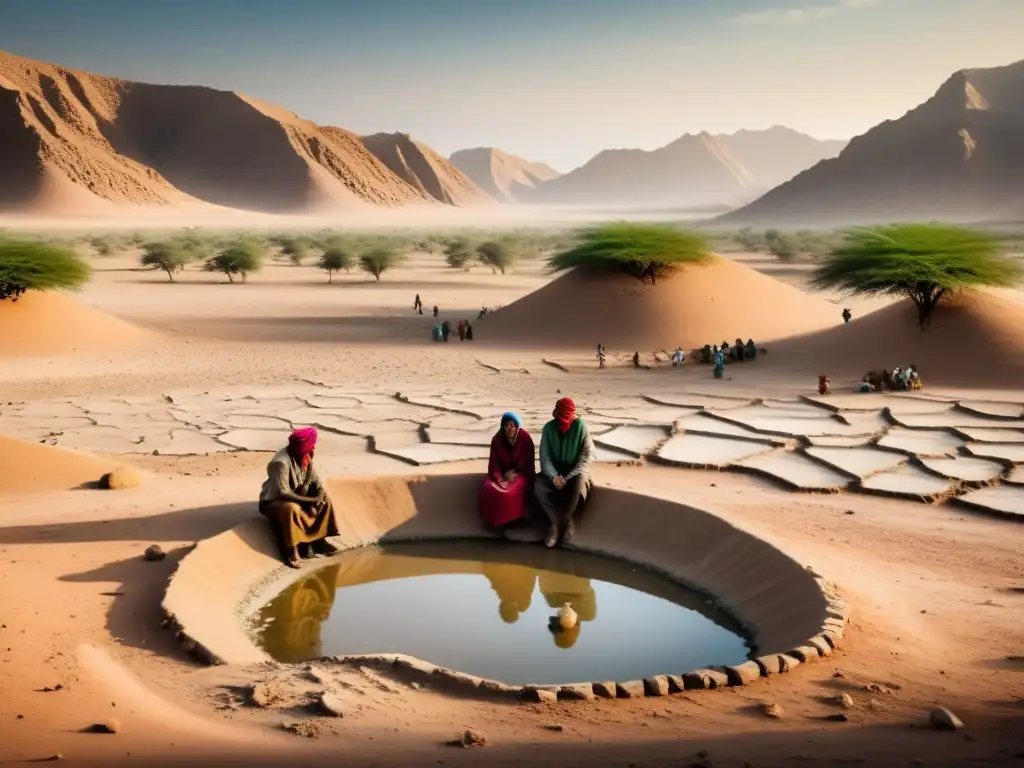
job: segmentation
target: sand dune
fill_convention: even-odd
[[[824,161],[743,208],[719,218],[720,223],[732,225],[747,224],[777,226],[843,224],[915,219],[937,219],[975,221],[1019,216],[1019,205],[1024,196],[1024,102],[1019,95],[1024,89],[1024,61],[1003,67],[959,71],[948,79],[929,100],[897,119],[884,122],[853,140],[837,158]]]
[[[84,483],[97,481],[101,475],[114,469],[116,463],[89,454],[70,451],[46,445],[0,436],[0,494],[33,492],[74,488]]]
[[[304,213],[352,209],[367,204],[383,206],[485,199],[460,173],[426,147],[415,145],[431,166],[422,179],[399,176],[368,150],[359,136],[343,129],[319,126],[278,107],[235,93],[196,86],[171,86],[137,83],[64,68],[0,52],[0,210],[48,214],[91,214],[110,206],[209,209],[227,208],[272,213]]]
[[[70,297],[56,292],[32,292],[25,294],[18,302],[0,301],[0,358],[65,355],[73,352],[110,350],[143,343],[151,337],[150,333],[81,303]]]
[[[423,194],[441,202],[453,205],[469,205],[492,201],[487,194],[480,189],[450,162],[425,145],[412,139],[407,133],[378,133],[361,138],[367,149],[398,177]]]
[[[706,344],[752,337],[759,342],[826,328],[842,321],[839,310],[831,304],[725,258],[716,257],[706,265],[688,266],[652,285],[624,275],[590,276],[574,270],[479,322],[479,339],[515,346],[562,348],[592,348],[603,342],[609,350],[648,351],[682,347],[689,349]]]
[[[542,163],[536,163],[491,147],[478,147],[457,151],[451,155],[450,161],[480,188],[496,199],[503,202],[514,202],[543,183],[559,177],[561,173]]]
[[[907,299],[830,329],[781,341],[774,345],[766,361],[794,371],[805,370],[810,377],[822,373],[837,379],[859,379],[867,370],[913,364],[918,367],[925,384],[972,387],[1019,387],[1024,380],[1024,307],[994,294],[979,292],[964,294],[955,301],[937,308],[930,323],[923,328],[918,326],[916,307]]]

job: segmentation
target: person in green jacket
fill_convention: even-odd
[[[539,505],[549,520],[549,530],[544,543],[549,548],[557,545],[560,535],[563,544],[570,541],[575,531],[574,517],[579,507],[586,499],[592,485],[590,470],[595,451],[586,423],[576,415],[576,408],[572,399],[566,397],[557,401],[553,414],[553,419],[544,426],[541,439],[540,456],[541,473],[533,487]]]

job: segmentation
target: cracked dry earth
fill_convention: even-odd
[[[925,501],[952,501],[975,510],[1013,517],[1024,516],[1024,402],[959,400],[924,394],[869,394],[782,398],[754,398],[691,393],[589,399],[579,404],[596,440],[598,462],[619,464],[644,461],[682,468],[725,469],[755,474],[790,490],[809,492],[857,492]],[[392,393],[329,383],[301,382],[272,388],[242,388],[173,392],[158,396],[97,399],[71,398],[0,407],[0,432],[61,447],[106,454],[182,457],[227,452],[278,451],[289,429],[313,424],[321,430],[320,460],[328,473],[354,451],[364,451],[386,460],[379,464],[400,472],[404,465],[421,466],[486,458],[496,422],[508,406],[472,393],[437,394],[425,388]],[[535,434],[548,417],[550,402],[529,398],[515,408]]]
[[[764,539],[836,584],[853,606],[853,619],[840,648],[827,659],[743,689],[688,692],[658,699],[546,704],[480,701],[374,671],[335,664],[204,667],[193,662],[160,624],[160,604],[169,576],[196,540],[213,536],[251,517],[265,462],[294,425],[317,424],[323,436],[317,460],[329,476],[480,471],[500,414],[512,404],[535,432],[549,415],[552,397],[528,396],[507,404],[485,394],[402,387],[401,394],[368,386],[297,380],[279,387],[169,391],[150,397],[65,397],[0,407],[0,433],[115,457],[146,470],[141,487],[114,493],[76,489],[0,498],[0,757],[17,760],[61,759],[75,765],[403,765],[730,766],[848,765],[1015,766],[1024,752],[1024,529],[1020,525],[1024,435],[1021,404],[916,395],[835,395],[830,398],[729,396],[697,392],[578,396],[599,448],[596,481],[671,498],[708,510]],[[929,728],[929,712],[947,706],[966,726],[949,734]],[[115,735],[79,732],[112,717],[119,723]],[[168,553],[162,561],[146,562],[141,555],[153,543]],[[257,685],[270,694],[261,706],[252,697]]]

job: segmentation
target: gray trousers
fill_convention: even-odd
[[[562,489],[556,489],[551,480],[545,476],[538,476],[534,486],[534,493],[540,508],[551,523],[557,525],[570,522],[585,502],[591,487],[590,478],[582,475],[577,475],[569,480]]]

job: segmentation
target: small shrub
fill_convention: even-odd
[[[206,262],[204,269],[211,272],[222,272],[227,275],[229,282],[234,282],[234,275],[240,275],[243,283],[247,281],[247,274],[261,270],[264,250],[261,245],[253,241],[240,241],[217,254]]]
[[[378,283],[382,274],[396,265],[400,260],[399,253],[395,250],[382,245],[371,249],[360,255],[359,260],[360,269],[372,275]]]
[[[143,267],[162,270],[167,274],[169,281],[173,282],[175,274],[180,273],[192,259],[191,254],[173,242],[161,242],[144,243],[140,262]]]
[[[15,301],[27,291],[60,289],[77,290],[87,283],[91,275],[91,267],[69,249],[40,243],[10,240],[0,240],[0,300],[10,299]]]
[[[347,271],[351,269],[353,259],[350,252],[340,247],[329,247],[321,256],[319,260],[319,267],[327,272],[329,277],[329,283],[333,282],[333,273],[343,269]]]
[[[504,275],[506,270],[514,261],[515,255],[511,248],[505,243],[491,240],[483,243],[478,246],[477,251],[478,258],[481,263],[492,268],[492,272],[500,271]]]
[[[446,264],[454,269],[463,269],[469,264],[473,257],[473,249],[471,244],[467,238],[462,237],[458,237],[451,240],[444,248]]]

